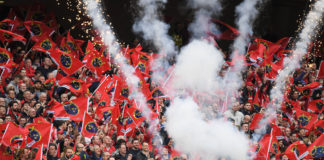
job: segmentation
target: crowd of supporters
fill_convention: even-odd
[[[157,147],[153,140],[156,135],[151,135],[148,129],[150,124],[141,114],[140,108],[130,97],[132,91],[127,85],[124,77],[118,67],[107,53],[107,49],[97,37],[90,42],[74,39],[69,32],[61,33],[54,16],[36,7],[31,7],[23,14],[17,9],[11,9],[8,17],[0,22],[0,39],[1,43],[0,64],[1,71],[0,100],[0,134],[1,140],[0,153],[0,159],[15,159],[28,160],[43,157],[49,160],[89,159],[94,160],[144,160],[161,159],[159,160],[198,158],[183,154],[174,149],[173,139],[169,137],[164,127],[167,120],[164,114],[172,99],[163,93],[163,89],[151,80],[150,62],[157,54],[144,52],[140,46],[133,48],[123,47],[123,54],[132,66],[136,67],[135,73],[139,78],[141,82],[140,88],[153,112],[152,116],[159,119],[158,129],[162,139],[162,149]],[[271,121],[267,132],[258,140],[258,144],[251,144],[257,159],[280,159],[284,160],[297,159],[305,152],[310,151],[303,159],[309,159],[324,158],[324,113],[323,102],[324,98],[323,83],[323,76],[320,72],[320,65],[323,57],[324,47],[313,43],[307,54],[301,62],[301,67],[295,71],[293,75],[287,75],[287,84],[282,106],[277,111],[277,117]],[[271,42],[256,38],[250,47],[246,57],[247,70],[242,73],[244,82],[237,100],[233,104],[231,108],[226,110],[222,105],[218,104],[207,106],[217,115],[223,115],[250,138],[254,140],[254,130],[259,128],[258,123],[261,119],[270,101],[270,92],[274,84],[274,80],[279,71],[283,66],[283,57],[290,56],[291,51],[287,49],[290,38],[284,38],[277,42]],[[231,63],[227,61],[219,75],[223,77]]]

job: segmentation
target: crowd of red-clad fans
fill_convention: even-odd
[[[198,158],[183,154],[175,150],[173,140],[168,135],[164,127],[167,120],[164,114],[171,101],[169,96],[163,94],[163,89],[151,80],[150,62],[158,55],[142,51],[140,44],[135,48],[124,47],[121,52],[127,59],[129,64],[135,67],[135,73],[140,79],[140,88],[152,110],[152,117],[160,119],[158,127],[161,141],[153,141],[156,135],[151,135],[148,130],[149,124],[141,114],[141,110],[131,98],[132,91],[127,85],[124,77],[101,41],[96,37],[91,41],[75,40],[68,31],[61,33],[54,15],[46,13],[41,7],[35,5],[28,8],[11,9],[7,17],[0,22],[0,69],[1,78],[0,93],[0,159],[15,159],[28,160],[32,159],[63,160],[74,159],[89,160],[134,160],[157,159],[161,160]],[[270,121],[266,133],[259,138],[257,144],[251,144],[252,151],[255,155],[255,159],[280,159],[284,160],[311,159],[319,159],[324,158],[324,110],[323,106],[324,92],[322,88],[323,82],[323,71],[320,66],[324,51],[322,47],[313,42],[307,54],[302,61],[301,67],[288,77],[284,100],[281,109],[277,110],[277,118]],[[270,94],[275,78],[282,67],[284,57],[291,55],[291,51],[286,48],[291,38],[284,38],[274,43],[257,38],[251,43],[246,59],[247,70],[242,73],[246,84],[240,89],[240,97],[231,109],[221,111],[222,106],[218,104],[212,105],[211,110],[222,114],[251,139],[255,139],[254,130],[259,128],[258,123],[262,118],[270,100]],[[214,37],[229,40],[237,33],[234,28],[230,28],[221,36]],[[228,61],[219,74],[223,76],[232,64]],[[162,143],[163,148],[158,152],[156,143]],[[173,37],[181,38],[181,34],[174,33]]]

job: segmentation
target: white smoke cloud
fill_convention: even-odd
[[[202,40],[194,40],[186,46],[182,48],[176,64],[175,69],[173,82],[173,87],[179,89],[188,89],[196,91],[201,91],[206,92],[215,91],[216,85],[218,84],[216,80],[217,77],[222,65],[224,62],[222,54],[211,44],[206,41]]]
[[[166,128],[168,132],[174,140],[176,149],[178,149],[187,153],[191,153],[192,156],[199,155],[202,159],[207,160],[223,157],[229,158],[233,160],[242,160],[247,159],[248,147],[248,140],[242,133],[238,132],[236,128],[230,123],[222,120],[215,120],[207,122],[203,120],[203,115],[199,111],[197,104],[190,98],[182,99],[176,98],[166,113],[167,121]]]
[[[206,37],[207,36],[207,32],[212,30],[216,32],[218,32],[217,28],[214,24],[210,22],[212,15],[217,15],[221,12],[222,8],[222,7],[219,0],[190,0],[188,4],[191,8],[196,9],[195,14],[194,21],[190,24],[189,29],[189,30],[193,35],[191,36],[195,39],[196,38]]]
[[[84,4],[86,4],[87,12],[93,21],[93,24],[95,28],[97,28],[103,41],[106,46],[109,46],[109,54],[111,54],[114,59],[114,63],[115,61],[120,67],[122,73],[126,78],[127,85],[129,86],[132,93],[131,95],[133,99],[135,99],[139,108],[142,109],[144,117],[150,122],[148,123],[155,124],[156,122],[157,121],[152,121],[151,116],[151,110],[147,105],[145,96],[140,91],[138,86],[139,82],[139,78],[134,74],[135,69],[130,65],[127,62],[126,58],[121,54],[120,47],[115,36],[112,31],[111,26],[107,24],[104,20],[105,19],[102,15],[101,12],[101,8],[96,1],[97,0],[84,0]],[[152,127],[150,131],[154,135],[158,135],[156,125],[152,125],[149,127]]]
[[[152,70],[154,70],[152,77],[154,81],[158,82],[162,81],[164,77],[169,66],[166,58],[167,58],[176,54],[177,52],[175,48],[175,44],[170,35],[168,35],[169,25],[159,19],[159,8],[163,8],[167,0],[138,0],[138,4],[141,9],[140,12],[140,16],[133,26],[134,32],[139,33],[143,36],[144,39],[148,41],[152,41],[155,47],[157,48],[160,55],[158,58],[155,59],[152,64]],[[167,57],[160,56],[162,54],[166,54]]]

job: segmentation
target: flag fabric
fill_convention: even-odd
[[[95,50],[96,50],[94,47],[93,43],[90,41],[88,41],[87,46],[85,52],[86,50],[85,55],[85,56]]]
[[[235,28],[217,19],[212,19],[212,23],[218,24],[217,25],[220,29],[223,32],[221,33],[215,33],[211,30],[207,33],[212,36],[216,39],[229,40],[233,40],[239,35],[239,31]]]
[[[297,108],[295,108],[295,111],[296,119],[298,122],[300,127],[309,130],[312,128],[317,119],[317,114],[314,114],[301,110]]]
[[[58,49],[54,50],[56,51],[50,53],[50,55],[53,60],[59,68],[67,74],[70,75],[77,71],[79,69],[85,65],[79,60],[71,56],[71,55],[64,52]]]
[[[7,127],[8,123],[2,123],[4,124],[0,124],[0,141]]]
[[[12,32],[1,29],[0,30],[0,39],[3,44],[5,43],[3,42],[9,42],[9,43],[13,41],[18,41],[23,43],[24,45],[26,42],[26,38],[23,37],[23,36],[16,34]]]
[[[267,59],[263,61],[262,66],[264,66],[265,72],[265,77],[271,80],[275,79],[278,73],[278,71],[282,69],[281,67],[271,61],[271,59]]]
[[[49,36],[45,35],[43,35],[43,36],[39,38],[32,48],[34,49],[32,50],[34,50],[46,53],[50,53],[55,51],[56,45]]]
[[[109,106],[108,107],[110,106],[111,98],[106,94],[101,94],[101,97],[97,105],[98,108]]]
[[[90,69],[95,75],[100,76],[106,71],[111,69],[109,64],[108,61],[104,55],[97,51],[93,50],[84,57],[83,62],[84,63],[86,64],[86,67]]]
[[[87,97],[79,97],[79,98],[63,103],[65,104],[61,104],[54,106],[53,106],[51,110],[54,111],[54,115],[56,118],[54,119],[61,120],[69,120],[69,119],[77,122],[81,122],[85,111],[86,113],[89,101]]]
[[[26,125],[26,127],[25,127],[28,133],[28,135],[26,141],[26,146],[29,147],[41,147],[43,144],[46,148],[48,146],[50,139],[52,129],[52,125],[50,125],[47,123],[33,123]]]
[[[315,130],[319,131],[321,134],[324,134],[324,120],[318,120],[315,124],[314,126]]]
[[[85,92],[84,89],[85,82],[81,80],[71,77],[63,77],[58,83],[59,86],[69,89],[72,93],[79,94]]]
[[[250,130],[253,130],[259,128],[259,125],[258,125],[261,120],[264,116],[264,113],[255,113],[255,114],[252,120],[251,121],[250,128],[249,126]]]
[[[322,59],[320,66],[317,76],[317,79],[323,79],[324,77],[324,62]]]
[[[126,109],[127,114],[128,114],[133,121],[135,123],[136,127],[140,125],[145,119],[145,118],[140,110],[136,105],[136,103],[132,103],[134,104],[130,107]]]
[[[85,112],[84,113],[82,126],[81,135],[83,136],[91,139],[95,134],[96,136],[97,130],[98,132],[98,127],[96,123],[92,118],[92,117]]]
[[[309,97],[312,95],[313,90],[318,88],[322,87],[320,82],[315,82],[317,81],[313,82],[304,86],[299,88],[300,87],[296,87],[296,89],[304,95],[304,96],[308,98]]]
[[[260,58],[258,57],[262,57],[262,56],[266,50],[266,47],[261,43],[257,44],[257,47],[254,49],[253,50],[249,49],[248,53],[250,61],[254,62],[254,63],[258,62]]]
[[[12,61],[13,56],[12,56],[11,52],[10,52],[4,48],[0,48],[0,65],[4,65],[7,64],[11,59]]]
[[[40,38],[42,37],[50,37],[54,32],[54,30],[42,22],[38,21],[25,21],[24,24],[26,28],[29,32],[31,36],[31,40],[37,42],[42,39]]]
[[[47,121],[47,120],[42,117],[37,117],[33,119],[33,123],[36,124],[44,124],[51,125],[51,123]]]
[[[265,52],[264,52],[259,56],[257,57],[263,60],[269,59],[272,60],[273,54],[274,54],[279,51],[279,50],[281,46],[281,44],[272,43],[272,42],[262,39],[258,38],[256,38],[255,41],[257,44],[261,44],[260,43],[264,45],[266,49]]]
[[[103,121],[108,122],[113,119],[117,119],[119,114],[117,111],[118,106],[114,106],[112,107],[98,107],[96,110],[96,114],[99,118],[99,119]]]
[[[324,156],[324,134],[320,134],[322,135],[316,139],[307,149],[306,154],[309,154],[304,158],[310,158],[308,159],[317,158],[323,158]]]
[[[283,50],[286,49],[287,46],[291,38],[292,37],[284,37],[282,38],[275,43],[280,45],[280,46],[279,50]]]
[[[288,146],[289,147],[285,150],[284,155],[286,155],[289,159],[290,160],[299,160],[299,156],[300,156],[307,150],[307,146],[303,143],[300,141],[296,141],[298,142],[295,142]]]
[[[43,154],[43,144],[38,150],[36,155],[34,159],[35,160],[43,160],[44,159]]]
[[[270,134],[265,134],[261,139],[258,144],[255,151],[256,152],[256,156],[254,160],[263,160],[268,158],[269,159],[270,152],[277,154],[279,150],[279,146],[276,137],[275,137]]]
[[[2,137],[1,144],[6,145],[4,146],[9,146],[17,144],[17,143],[22,141],[26,139],[26,135],[27,135],[26,131],[15,124],[11,122],[9,122],[5,131]]]
[[[58,66],[57,73],[55,79],[59,81],[60,80],[64,77],[68,75],[59,67]]]
[[[308,103],[308,111],[311,111],[315,113],[322,113],[324,110],[323,103],[324,105],[324,100],[320,99],[315,100],[311,101]]]

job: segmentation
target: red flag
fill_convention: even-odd
[[[81,135],[88,138],[92,138],[92,136],[93,136],[97,133],[98,129],[96,122],[92,119],[92,117],[85,112],[84,113],[82,126]]]
[[[323,158],[324,156],[324,134],[320,134],[322,135],[316,139],[308,148],[306,154],[308,153],[309,155],[305,158]]]
[[[0,124],[0,139],[1,139],[7,127],[8,123],[2,123],[4,124]]]
[[[297,108],[295,108],[296,112],[295,115],[296,113],[296,119],[298,122],[301,128],[306,128],[304,129],[310,130],[313,126],[313,125],[317,119],[317,115],[315,114],[310,113],[299,109]]]
[[[217,26],[221,29],[219,30],[222,30],[222,33],[216,33],[216,34],[211,31],[208,32],[208,34],[212,36],[216,39],[230,40],[234,40],[239,34],[239,31],[235,28],[221,21],[216,19],[212,19],[213,24],[214,23],[218,25]]]
[[[259,128],[259,126],[258,125],[261,120],[264,116],[264,113],[255,113],[255,114],[251,122],[250,126],[250,130],[253,130]]]
[[[50,53],[50,55],[53,60],[58,66],[61,69],[67,74],[70,75],[77,71],[80,68],[84,66],[84,65],[81,61],[77,59],[72,57],[71,55],[59,50],[60,49],[56,49],[55,52]]]
[[[33,119],[33,123],[36,124],[44,124],[51,125],[51,123],[47,121],[47,120],[42,117],[37,117]]]
[[[33,41],[38,42],[41,38],[42,37],[49,37],[54,33],[54,29],[53,29],[49,27],[45,24],[43,22],[37,21],[28,21],[24,22],[26,28],[29,32]]]
[[[40,37],[37,41],[32,48],[34,49],[32,50],[34,50],[46,53],[50,53],[55,51],[56,45],[52,40],[51,38],[46,35],[45,35],[41,37]]]
[[[87,54],[84,58],[83,61],[90,70],[98,76],[102,75],[106,71],[111,69],[109,64],[108,61],[105,56],[97,51],[95,51],[93,50],[92,52]]]
[[[264,60],[269,59],[273,60],[272,59],[273,54],[275,54],[278,50],[279,52],[279,50],[281,46],[280,44],[276,44],[266,40],[258,38],[257,39],[256,37],[255,42],[257,42],[257,44],[262,43],[266,48],[266,52],[262,52],[264,53],[258,57],[262,59]]]
[[[258,62],[256,61],[260,60],[260,56],[261,57],[261,61],[262,60],[264,52],[266,51],[266,47],[261,43],[258,43],[257,46],[258,47],[252,50],[250,49],[248,53],[249,55],[249,59],[253,62]]]
[[[316,130],[323,134],[324,134],[324,120],[319,120],[315,123],[314,127]]]
[[[23,43],[24,44],[26,43],[26,39],[22,36],[9,31],[8,31],[1,29],[0,30],[0,39],[3,44],[4,44],[5,41],[11,43],[9,42],[15,41],[19,41]]]
[[[323,105],[324,103],[324,101],[321,99],[316,99],[318,100],[314,100],[308,103],[308,111],[311,111],[317,113],[322,113],[324,109]]]
[[[270,152],[277,154],[279,149],[278,141],[277,141],[276,137],[272,136],[268,134],[266,134],[259,142],[257,147],[256,150],[256,155],[255,160],[264,160],[268,155],[268,160],[269,158]]]
[[[79,94],[85,92],[83,86],[85,83],[84,81],[71,77],[65,77],[61,79],[58,83],[58,85],[60,85],[62,87],[69,89],[72,93],[77,94]]]
[[[11,59],[12,61],[13,56],[12,56],[11,52],[10,52],[7,50],[3,48],[0,48],[0,65],[4,65],[7,64]]]
[[[280,50],[282,50],[286,49],[287,46],[291,38],[292,37],[285,37],[283,38],[282,38],[276,42],[276,44],[280,44],[282,46],[278,49]]]
[[[281,67],[274,63],[269,59],[266,59],[265,62],[264,60],[262,65],[265,67],[265,76],[269,79],[275,79],[277,75],[279,70],[282,69]]]
[[[299,156],[307,150],[307,146],[303,143],[301,141],[297,141],[297,142],[292,143],[286,150],[284,153],[289,159],[290,160],[299,160]]]
[[[110,106],[111,98],[108,96],[110,95],[104,94],[103,93],[98,103],[98,107],[103,107]]]
[[[60,80],[64,77],[68,75],[62,70],[62,69],[58,67],[57,72],[55,79],[58,80]]]
[[[136,126],[136,127],[140,125],[145,119],[145,117],[143,116],[141,111],[140,111],[136,105],[136,103],[133,103],[135,104],[131,107],[127,108],[126,112],[128,113],[128,114],[132,119]]]
[[[1,144],[5,145],[6,146],[10,146],[15,144],[20,141],[23,141],[26,137],[26,131],[18,126],[11,122],[9,122],[5,131],[2,137]]]
[[[317,81],[313,82],[302,87],[301,88],[297,87],[295,88],[300,92],[305,96],[308,97],[310,97],[312,93],[312,90],[316,89],[320,87],[321,87],[321,83],[319,82],[315,82]]]
[[[36,155],[34,159],[35,160],[43,160],[44,159],[43,154],[43,144],[38,150]]]
[[[317,79],[323,79],[324,77],[324,61],[321,61],[320,67],[318,72]]]
[[[91,41],[88,41],[88,43],[86,49],[85,55],[89,54],[90,53],[95,50],[96,51],[96,49],[95,49],[93,43],[92,45]]]
[[[100,107],[96,109],[96,114],[99,118],[99,119],[103,121],[108,122],[112,119],[117,119],[119,115],[118,109],[117,111],[118,106],[114,106],[112,107]]]
[[[43,144],[46,148],[48,146],[50,139],[50,137],[52,129],[52,125],[50,125],[46,123],[32,123],[27,125],[26,126],[26,130],[28,131],[27,142],[27,146],[30,147],[41,147]]]
[[[56,118],[57,119],[69,120],[68,119],[78,122],[81,122],[84,114],[87,110],[88,104],[89,101],[87,97],[79,97],[79,98],[69,101],[63,104],[62,104],[52,107],[52,109],[55,113],[54,114]]]

